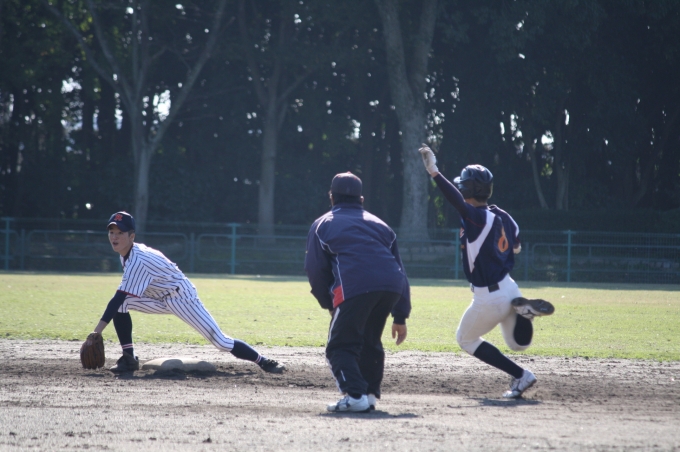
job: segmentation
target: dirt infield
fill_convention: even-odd
[[[184,356],[203,359],[217,365],[217,372],[200,374],[137,372],[132,376],[117,377],[107,371],[85,371],[79,366],[78,351],[80,343],[57,341],[0,340],[0,450],[242,450],[246,451],[277,450],[315,451],[324,450],[509,450],[532,449],[577,450],[680,450],[680,362],[517,357],[519,364],[532,369],[540,381],[520,401],[506,401],[500,397],[509,382],[504,375],[470,357],[456,354],[401,352],[388,355],[383,397],[373,414],[326,414],[325,404],[339,398],[320,348],[268,348],[261,351],[286,364],[289,370],[283,375],[264,374],[255,365],[240,361],[209,346],[158,345],[138,344],[136,350],[143,361],[159,357]],[[117,346],[108,342],[110,366],[118,356]]]

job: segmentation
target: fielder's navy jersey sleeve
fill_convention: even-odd
[[[126,293],[118,290],[112,298],[108,304],[106,309],[101,319],[103,322],[109,323],[124,302],[127,295]]]

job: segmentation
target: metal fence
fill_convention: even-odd
[[[522,231],[523,252],[518,255],[512,276],[518,280],[561,282],[615,282],[680,284],[680,234],[653,234],[562,231]],[[303,270],[307,226],[276,226],[274,236],[261,236],[256,225],[229,223],[167,223],[151,224],[148,232],[136,240],[159,249],[188,273],[265,274],[274,275],[305,275]],[[0,261],[4,270],[71,271],[103,272],[120,271],[119,256],[111,250],[106,233],[100,222],[53,220],[18,220],[4,218],[0,232]],[[464,279],[458,229],[429,230],[430,240],[416,242],[399,239],[399,248],[409,277],[430,278]]]

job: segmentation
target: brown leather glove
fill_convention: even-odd
[[[105,351],[103,338],[101,334],[93,332],[89,334],[86,340],[82,345],[80,351],[80,357],[83,368],[88,369],[95,369],[103,367],[105,364]]]

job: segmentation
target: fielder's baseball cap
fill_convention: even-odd
[[[124,211],[119,212],[115,213],[111,216],[107,225],[107,230],[111,225],[115,225],[123,232],[127,232],[131,230],[135,230],[135,221],[133,217],[128,213]]]
[[[350,172],[340,173],[333,178],[331,186],[331,193],[335,194],[353,196],[361,196],[362,192],[362,182],[360,178]]]

